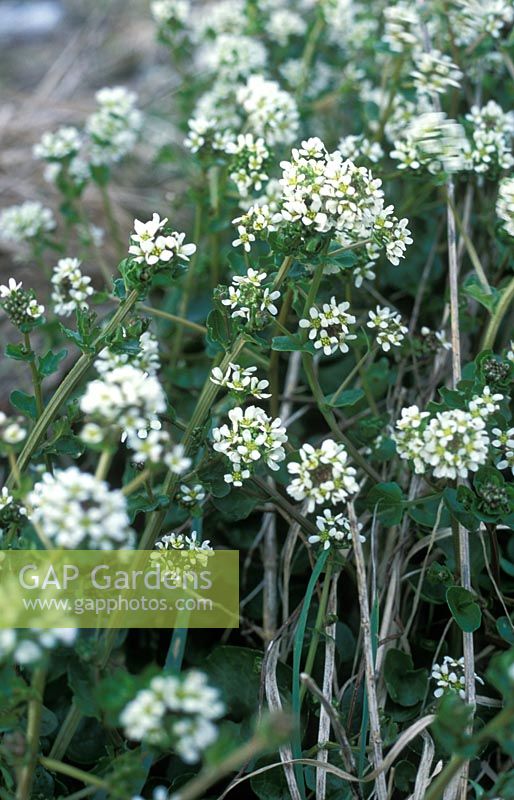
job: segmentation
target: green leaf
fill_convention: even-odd
[[[23,344],[16,345],[12,344],[8,344],[5,349],[5,355],[9,358],[20,361],[26,362],[30,362],[34,360],[34,355],[33,351],[27,352]]]
[[[235,521],[245,519],[251,514],[258,504],[263,502],[264,496],[257,493],[258,489],[253,493],[246,492],[244,489],[236,488],[227,495],[220,497],[212,497],[212,503],[223,515],[226,520]]]
[[[376,508],[379,519],[385,526],[392,526],[400,523],[403,515],[403,495],[400,487],[393,481],[388,483],[380,483],[373,487],[366,497],[367,507],[372,510]]]
[[[92,666],[80,661],[72,661],[68,667],[68,683],[73,692],[74,698],[74,702],[85,717],[100,718],[100,710],[95,695],[96,680],[94,670]]]
[[[514,645],[514,633],[512,624],[510,620],[505,616],[500,616],[496,621],[496,627],[499,634],[503,639],[511,645]]]
[[[447,589],[446,598],[449,607],[453,617],[459,627],[465,632],[470,633],[476,630],[480,627],[482,614],[479,606],[475,600],[475,596],[471,592],[464,588],[459,586],[452,586]]]
[[[426,669],[413,669],[413,661],[409,655],[397,649],[390,649],[386,655],[384,665],[384,678],[389,695],[394,702],[407,707],[413,706],[423,700],[427,688],[428,674]]]
[[[333,394],[327,396],[325,399],[328,405],[336,408],[353,406],[364,397],[363,389],[357,388],[342,391],[333,402]]]
[[[209,314],[207,318],[206,324],[208,332],[207,339],[210,344],[214,343],[221,346],[221,350],[226,349],[231,343],[233,336],[233,331],[229,318],[218,309],[214,308]]]
[[[14,390],[10,396],[10,401],[13,406],[24,415],[29,417],[34,420],[37,418],[37,411],[35,397],[20,390]]]
[[[41,377],[46,377],[57,371],[60,362],[66,357],[68,352],[66,349],[63,349],[54,354],[50,349],[44,356],[39,358],[38,365],[38,372]]]
[[[298,333],[290,336],[281,336],[273,337],[272,342],[272,349],[281,352],[294,352],[296,351],[313,353],[314,349],[313,345],[308,341],[304,341]]]
[[[466,295],[474,299],[483,306],[490,312],[493,312],[500,298],[501,294],[498,290],[491,286],[491,291],[489,294],[479,281],[476,275],[473,274],[468,277],[464,283],[463,290]]]
[[[465,704],[456,692],[449,692],[443,696],[439,702],[437,718],[433,725],[434,733],[439,744],[449,753],[472,757],[477,752],[479,745],[471,742],[470,738],[467,732],[474,711],[471,706]]]

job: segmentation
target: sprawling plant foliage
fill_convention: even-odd
[[[49,209],[37,200],[1,210],[0,234],[17,256],[0,289],[0,306],[14,328],[4,354],[21,381],[0,418],[0,444],[5,476],[0,498],[1,549],[118,549],[239,550],[241,571],[240,629],[225,631],[82,631],[3,628],[0,632],[1,798],[221,798],[342,800],[346,798],[514,798],[514,667],[514,487],[514,429],[511,416],[514,346],[510,339],[514,291],[513,6],[510,0],[399,2],[224,0],[189,5],[188,0],[156,0],[150,6],[172,84],[182,84],[161,106],[140,111],[137,96],[122,86],[98,91],[96,111],[84,122],[44,134],[33,149],[49,183]],[[176,136],[155,149],[161,196],[151,220],[138,212],[132,231],[119,226],[110,191],[150,125],[165,117],[174,121]],[[98,191],[105,206],[104,230],[92,226],[85,192]],[[33,265],[37,289],[17,278],[18,260]],[[120,253],[117,267],[104,256],[113,245]]]

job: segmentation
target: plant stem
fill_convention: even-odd
[[[283,261],[279,269],[273,285],[273,289],[279,289],[289,270],[289,269],[293,262],[293,256],[286,256]]]
[[[361,368],[368,357],[370,351],[367,351],[360,359],[355,366],[342,382],[338,388],[331,397],[331,403],[335,403],[337,399],[351,381],[356,374],[359,373]],[[378,349],[373,348],[372,352],[372,358],[371,363]]]
[[[196,269],[198,262],[199,251],[197,246],[197,249],[190,259],[186,276],[183,290],[178,308],[178,317],[185,318],[186,316],[190,298],[196,279]],[[174,367],[181,352],[183,334],[183,328],[179,327],[174,337],[171,349],[170,362]],[[198,200],[195,206],[195,217],[193,237],[193,242],[198,245],[201,236],[202,226],[202,206]]]
[[[375,677],[375,664],[368,595],[365,564],[355,511],[352,503],[348,503],[348,514],[351,530],[356,566],[357,581],[361,619],[361,627],[363,638],[367,703],[369,708],[369,717],[370,739],[373,756],[373,765],[375,770],[381,770],[383,762],[383,755]],[[387,800],[388,795],[384,771],[377,776],[375,783],[375,790],[378,800]]]
[[[43,402],[41,386],[41,381],[35,360],[35,354],[31,347],[30,336],[27,332],[24,335],[24,339],[25,349],[32,357],[29,363],[32,377],[32,381],[34,390],[37,414],[38,418],[43,414]]]
[[[472,241],[468,235],[462,222],[457,212],[453,197],[453,191],[450,195],[448,191],[447,197],[453,216],[465,245],[469,256],[482,287],[487,294],[491,294],[491,288],[479,257]]]
[[[142,304],[138,305],[140,310],[154,316],[162,318],[181,326],[188,328],[203,335],[207,334],[207,328],[199,324],[182,317]]]
[[[95,474],[95,478],[99,480],[104,480],[107,476],[114,454],[114,451],[108,448],[102,450],[96,469]]]
[[[313,393],[319,408],[329,427],[334,434],[345,446],[352,458],[375,482],[379,483],[381,478],[377,471],[370,465],[344,433],[340,430],[335,417],[332,411],[327,405],[322,391],[313,369],[312,361],[312,357],[310,353],[302,353],[302,363],[311,389]]]
[[[31,692],[32,696],[28,704],[28,713],[26,743],[27,747],[26,756],[26,762],[21,770],[16,793],[16,800],[29,800],[33,782],[35,769],[37,765],[44,690],[47,672],[46,667],[40,666],[34,669],[31,685]]]
[[[103,789],[108,789],[109,785],[107,781],[91,773],[86,772],[82,770],[52,758],[40,757],[39,762],[44,768],[52,772],[56,772],[65,775],[88,785]]]
[[[482,344],[482,350],[489,349],[493,349],[497,334],[500,326],[514,299],[514,277],[512,277],[509,282],[502,291],[497,305],[487,327]]]
[[[320,637],[320,633],[325,619],[327,606],[332,575],[332,562],[328,561],[325,573],[321,597],[314,628],[308,650],[304,668],[304,672],[308,675],[311,675],[312,670],[317,649]],[[304,682],[302,684],[300,694],[300,707],[307,688]]]
[[[18,459],[18,466],[21,473],[28,466],[31,456],[42,440],[48,427],[52,423],[60,408],[67,400],[77,385],[86,373],[100,349],[104,345],[105,339],[115,331],[129,314],[137,300],[138,296],[137,290],[132,290],[128,296],[120,305],[92,346],[92,352],[82,354],[72,368],[49,401],[30,434]],[[12,485],[15,476],[11,473],[6,482],[7,487]]]

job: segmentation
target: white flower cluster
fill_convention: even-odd
[[[154,212],[152,219],[144,223],[135,218],[134,225],[135,233],[131,234],[132,243],[129,248],[129,253],[135,262],[153,267],[168,263],[177,258],[187,262],[192,254],[196,252],[196,244],[184,244],[185,234],[174,231],[168,234],[165,229],[167,218],[161,220],[158,214]]]
[[[234,141],[229,141],[225,147],[225,152],[232,156],[229,176],[236,186],[240,195],[245,198],[251,190],[261,190],[263,183],[267,181],[268,177],[264,171],[264,165],[269,156],[269,151],[262,138],[256,138],[250,133],[238,135]]]
[[[38,201],[27,201],[20,205],[11,206],[0,212],[0,238],[17,244],[36,239],[44,239],[45,235],[56,227],[55,219],[51,210],[45,207]]]
[[[344,501],[359,490],[359,486],[355,478],[356,470],[348,464],[348,455],[343,445],[337,443],[331,439],[327,439],[317,448],[306,442],[299,450],[300,462],[288,462],[288,470],[290,474],[295,476],[287,487],[287,491],[295,500],[300,501],[306,500],[308,511],[312,512],[316,506],[327,502],[333,505]]]
[[[267,52],[264,44],[254,37],[239,34],[223,33],[213,42],[208,44],[197,51],[199,66],[212,72],[220,82],[227,83],[246,78],[253,73],[258,73],[266,67],[267,59]]]
[[[319,534],[314,534],[309,536],[308,540],[310,544],[316,544],[321,543],[324,550],[329,549],[332,545],[338,548],[351,546],[352,540],[352,532],[349,520],[341,513],[335,514],[329,509],[324,509],[323,514],[316,517],[316,526],[319,530]],[[365,537],[359,533],[359,538],[361,542],[365,542]],[[358,530],[362,530],[362,524],[358,523]]]
[[[71,646],[75,643],[78,631],[73,628],[23,629],[3,628],[0,632],[0,661],[11,659],[21,666],[30,665],[40,661],[46,652],[61,646]]]
[[[500,182],[499,186],[498,195],[496,206],[496,213],[498,217],[502,221],[504,229],[509,235],[514,237],[514,178],[506,178]]]
[[[385,29],[382,39],[389,47],[392,52],[397,53],[402,53],[410,51],[413,47],[419,43],[419,32],[421,25],[421,21],[418,13],[411,3],[400,2],[393,5],[388,5],[384,10]]]
[[[410,74],[413,79],[414,85],[419,94],[433,95],[445,93],[449,87],[459,88],[463,73],[452,61],[450,57],[436,50],[429,52],[418,52],[414,54],[414,62],[415,68]]]
[[[514,22],[514,8],[510,0],[455,0],[450,11],[451,28],[455,32],[456,44],[461,45],[471,45],[488,35],[496,39],[500,38],[504,29]]]
[[[34,290],[22,290],[22,282],[17,283],[15,279],[10,278],[7,285],[0,285],[0,305],[4,310],[12,323],[18,327],[31,323],[41,318],[44,313],[44,306],[38,302],[35,296]]]
[[[51,162],[60,162],[75,157],[80,150],[82,145],[82,140],[79,132],[77,128],[70,126],[60,128],[54,132],[45,132],[42,137],[39,143],[34,146],[33,153],[35,158]]]
[[[444,694],[454,692],[458,693],[461,698],[465,700],[465,666],[464,657],[457,659],[445,655],[442,664],[433,664],[431,676],[436,682],[437,687],[434,692],[435,698],[441,698]],[[475,674],[475,680],[483,685],[483,680]]]
[[[5,485],[0,492],[0,527],[5,527],[11,521],[17,520],[21,517],[26,516],[26,508],[15,501],[8,488]]]
[[[494,170],[510,170],[514,163],[512,152],[512,140],[514,133],[514,112],[505,113],[495,101],[491,100],[483,108],[476,105],[472,106],[465,118],[471,127],[471,139],[468,156],[469,168],[478,173],[485,173]]]
[[[217,385],[224,387],[237,394],[241,394],[254,397],[256,399],[266,399],[272,395],[265,391],[269,386],[269,381],[265,380],[260,380],[255,374],[257,367],[253,366],[245,368],[230,362],[225,372],[219,367],[213,368],[210,376],[210,380]]]
[[[107,550],[123,548],[130,549],[134,547],[135,536],[129,524],[125,498],[121,490],[111,490],[106,482],[79,470],[76,466],[63,470],[56,470],[54,475],[46,472],[28,495],[28,515],[30,520],[41,527],[43,533],[55,547],[69,549],[94,549]]]
[[[193,486],[189,486],[186,484],[181,484],[177,494],[177,499],[180,504],[188,508],[191,508],[202,504],[206,497],[206,493],[202,484],[194,484]]]
[[[498,470],[510,469],[514,476],[514,428],[510,428],[504,431],[498,428],[493,428],[492,433],[495,437],[492,441],[492,446],[500,450],[502,454],[500,460],[495,464]]]
[[[96,427],[101,440],[111,432],[115,435],[122,434],[122,438],[127,440],[128,447],[135,451],[139,461],[157,461],[161,459],[163,446],[168,442],[168,436],[161,428],[159,417],[166,409],[166,396],[156,375],[149,375],[131,364],[126,364],[103,374],[101,378],[89,382],[80,401],[80,408],[88,418],[88,427],[84,433],[90,441],[93,434],[92,425]]]
[[[87,311],[88,305],[87,298],[94,293],[90,277],[82,274],[80,267],[81,262],[76,258],[64,258],[59,260],[54,268],[51,280],[53,286],[52,299],[56,315],[68,316],[78,309]]]
[[[304,35],[308,25],[301,15],[291,8],[282,7],[272,11],[266,23],[266,31],[270,39],[285,48],[291,38]]]
[[[137,353],[117,352],[107,347],[101,350],[94,362],[94,367],[100,375],[104,375],[119,367],[129,364],[138,369],[150,375],[156,375],[160,368],[159,347],[158,341],[154,334],[149,331],[145,331],[138,337],[139,349]],[[126,333],[124,330],[124,337]]]
[[[463,127],[458,123],[448,118],[444,112],[427,111],[410,117],[409,121],[401,137],[394,141],[394,148],[390,154],[391,158],[399,161],[398,168],[417,170],[424,167],[431,173],[437,173],[443,170],[450,173],[456,172],[467,168],[469,147]]]
[[[279,469],[279,463],[285,459],[285,451],[283,446],[287,439],[285,428],[282,424],[280,418],[271,419],[262,408],[255,406],[249,406],[244,410],[239,406],[228,411],[230,423],[213,429],[213,449],[227,457],[230,462],[231,472],[225,475],[225,481],[236,486],[241,486],[243,481],[249,478],[254,467],[260,462],[264,462],[271,469],[275,471]]]
[[[178,676],[162,674],[152,678],[147,688],[140,690],[133,699],[125,706],[119,718],[128,738],[164,748],[173,747],[181,759],[187,763],[196,763],[200,758],[203,750],[216,740],[218,733],[217,728],[213,721],[218,719],[225,713],[225,707],[216,688],[210,686],[206,675],[198,670],[191,670]]]
[[[12,446],[18,444],[26,438],[27,434],[27,430],[25,426],[26,422],[22,417],[10,417],[0,410],[0,442],[8,446]]]
[[[360,159],[367,160],[374,163],[378,162],[383,157],[384,152],[380,144],[369,139],[363,135],[356,136],[354,135],[349,135],[342,138],[339,142],[338,149],[345,158],[350,159],[355,162]]]
[[[504,397],[499,394],[492,394],[486,386],[481,396],[474,397],[467,410],[455,409],[439,412],[432,416],[427,411],[420,411],[416,405],[403,409],[393,437],[396,443],[397,451],[401,458],[413,461],[416,474],[422,474],[431,469],[435,478],[468,478],[469,472],[474,472],[487,461],[490,441],[486,428],[486,420],[499,408],[498,403]]]
[[[171,37],[172,42],[178,31],[182,32],[187,25],[191,14],[191,8],[189,0],[154,0],[150,5],[150,9],[153,17],[163,33],[165,31],[167,37]]]
[[[193,531],[190,535],[173,533],[163,535],[155,544],[156,552],[149,555],[152,560],[166,567],[174,581],[179,585],[187,574],[197,569],[205,568],[214,552],[208,540],[202,541],[198,538],[197,532]]]
[[[357,319],[347,311],[350,306],[349,302],[337,303],[333,296],[329,303],[324,303],[320,311],[315,305],[309,309],[309,317],[300,319],[299,324],[300,328],[308,330],[309,339],[313,342],[315,349],[321,349],[326,356],[331,355],[339,351],[345,354],[349,349],[347,342],[356,338],[355,334],[350,334],[350,327]]]
[[[92,114],[87,121],[86,128],[89,138],[88,158],[94,166],[111,165],[118,162],[133,149],[137,141],[142,124],[142,114],[136,107],[137,98],[136,94],[121,86],[103,88],[96,93],[95,97],[99,106],[99,110]]]
[[[402,320],[401,315],[386,307],[377,306],[375,311],[369,311],[367,326],[372,329],[376,329],[376,336],[377,344],[381,347],[383,351],[388,352],[393,347],[401,346],[405,336],[408,332],[408,328],[402,324]]]
[[[257,136],[262,137],[267,145],[290,144],[295,140],[299,126],[299,113],[293,97],[287,92],[281,89],[277,82],[265,79],[262,75],[257,74],[250,77],[246,85],[240,88],[237,94],[237,103],[241,105],[246,115],[248,128]]]
[[[398,264],[405,254],[406,246],[412,242],[406,219],[398,220],[391,205],[385,206],[380,180],[374,178],[366,167],[357,167],[351,160],[346,160],[339,151],[329,154],[320,138],[313,138],[302,142],[300,149],[293,149],[291,161],[281,162],[283,173],[280,181],[282,192],[278,210],[268,222],[264,208],[250,208],[247,214],[233,221],[238,225],[239,237],[233,244],[243,244],[248,250],[256,234],[286,228],[302,240],[306,240],[310,235],[323,234],[328,238],[334,238],[343,246],[372,239],[386,250],[386,256],[391,263]]]
[[[278,309],[274,302],[280,298],[280,292],[265,285],[267,273],[248,268],[246,275],[241,276],[237,275],[233,277],[232,284],[228,288],[228,295],[222,298],[221,302],[231,310],[231,318],[239,318],[255,325],[261,325],[269,320],[269,316],[277,315]]]

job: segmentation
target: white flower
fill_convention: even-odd
[[[193,486],[187,486],[186,484],[182,484],[179,489],[178,498],[180,503],[186,506],[193,506],[201,504],[205,500],[206,492],[201,484],[196,484]]]
[[[299,327],[309,331],[309,339],[313,342],[315,349],[322,349],[325,355],[333,355],[338,349],[343,353],[349,352],[347,341],[356,339],[356,335],[350,333],[350,326],[356,322],[355,317],[347,312],[350,304],[346,302],[337,303],[333,295],[329,303],[323,304],[321,310],[314,306],[309,309],[309,317],[301,319],[299,323]]]
[[[221,301],[223,305],[228,306],[231,310],[231,318],[238,318],[253,323],[265,323],[270,315],[274,316],[278,313],[278,309],[274,302],[280,298],[280,292],[277,290],[273,291],[263,284],[268,275],[264,272],[259,272],[250,267],[244,276],[235,275],[232,281],[232,285],[228,287],[228,296],[223,297]]]
[[[65,470],[56,470],[54,474],[44,473],[40,482],[36,483],[28,498],[30,509],[28,518],[41,527],[46,537],[57,547],[68,549],[95,549],[108,550],[121,548],[130,549],[134,547],[135,539],[134,533],[129,526],[125,497],[120,490],[110,490],[107,483],[81,471],[76,467],[70,467]]]
[[[177,444],[168,452],[164,456],[163,461],[170,471],[177,475],[181,475],[189,469],[192,463],[192,459],[185,455],[185,449],[183,445]]]
[[[39,661],[46,652],[61,646],[72,646],[77,638],[78,630],[70,628],[24,629],[3,628],[0,632],[0,661],[4,661],[9,658],[17,664],[24,666],[33,664]]]
[[[226,424],[213,430],[213,449],[227,457],[231,463],[233,474],[229,479],[225,476],[226,482],[241,486],[241,481],[248,477],[257,462],[264,461],[271,470],[279,470],[279,463],[285,459],[285,451],[283,445],[287,440],[287,436],[279,418],[274,419],[268,416],[263,409],[256,406],[249,406],[244,410],[240,407],[229,410],[230,425]]]
[[[267,145],[290,144],[295,140],[299,125],[299,113],[294,99],[289,93],[281,89],[277,82],[265,79],[262,75],[251,75],[245,87],[240,88],[237,93],[237,101],[247,115],[247,127],[255,135],[262,138]]]
[[[506,178],[500,182],[499,186],[498,197],[496,205],[496,211],[498,218],[502,221],[504,229],[510,236],[514,236],[514,178]]]
[[[134,222],[135,233],[131,234],[132,243],[129,247],[129,254],[133,256],[133,260],[137,263],[145,263],[149,266],[168,264],[174,257],[187,261],[196,250],[196,244],[184,244],[185,234],[174,231],[170,233],[165,233],[166,219],[161,220],[158,214],[154,213],[152,219],[146,222],[142,222],[136,218]]]
[[[308,542],[312,544],[321,543],[326,551],[332,544],[336,547],[342,547],[351,545],[352,541],[352,533],[349,520],[341,513],[335,514],[329,509],[324,509],[323,514],[316,517],[316,525],[319,531],[319,534],[309,536]],[[359,534],[359,538],[361,542],[365,542],[365,537]],[[358,523],[358,530],[362,530],[362,525]]]
[[[17,243],[29,241],[36,238],[44,238],[45,234],[53,230],[56,224],[51,210],[43,207],[39,201],[27,201],[21,205],[9,207],[0,212],[0,239]]]
[[[87,298],[94,293],[90,277],[83,275],[80,269],[80,261],[75,258],[64,258],[59,260],[53,270],[52,279],[53,288],[52,297],[55,313],[59,315],[68,316],[77,309],[87,310],[88,306]]]
[[[106,348],[102,349],[94,362],[94,367],[101,376],[118,367],[129,364],[150,375],[156,375],[160,368],[159,349],[159,344],[154,334],[149,331],[145,331],[139,337],[139,350],[137,353],[129,352],[117,352],[113,349]],[[122,337],[126,338],[126,331],[122,330]]]
[[[415,53],[414,58],[415,69],[410,73],[414,81],[414,86],[420,94],[444,94],[449,87],[459,88],[463,74],[456,64],[453,63],[450,57],[437,50],[433,50],[430,52],[422,52]]]
[[[359,486],[355,478],[356,470],[347,464],[348,456],[344,446],[331,439],[325,439],[318,449],[307,443],[302,446],[299,451],[300,462],[288,462],[288,470],[290,474],[295,476],[287,487],[287,492],[297,501],[307,500],[308,511],[312,512],[316,506],[328,502],[334,505],[345,500],[359,490]]]
[[[394,53],[402,53],[409,50],[418,43],[421,26],[421,21],[416,9],[410,3],[400,2],[393,5],[389,5],[384,9],[385,29],[383,40]]]
[[[210,686],[206,675],[198,670],[191,670],[178,676],[162,673],[151,679],[148,687],[139,691],[123,710],[120,716],[120,721],[128,738],[168,749],[171,746],[186,763],[194,763],[200,759],[203,750],[217,738],[217,727],[212,723],[224,714],[225,708],[217,689]]]
[[[487,460],[490,441],[482,418],[469,411],[456,409],[440,412],[431,417],[427,412],[420,412],[416,406],[402,410],[402,418],[397,423],[394,438],[400,458],[413,460],[416,472],[421,474],[431,469],[435,478],[467,478],[470,472],[475,472]]]
[[[390,350],[392,346],[400,346],[408,330],[406,326],[402,325],[401,315],[386,307],[377,306],[376,311],[369,311],[369,320],[367,323],[367,327],[377,330],[376,336],[378,345],[386,352]]]
[[[265,399],[270,397],[271,395],[265,391],[269,385],[268,380],[260,380],[253,374],[257,371],[257,367],[253,366],[245,368],[230,362],[225,373],[218,367],[213,368],[210,376],[210,380],[217,385],[228,388],[233,392],[252,396],[257,399]]]
[[[146,438],[150,429],[157,430],[161,427],[159,417],[166,409],[166,400],[161,384],[155,375],[149,375],[131,364],[126,364],[104,373],[100,379],[93,380],[88,384],[80,402],[80,408],[89,419],[105,428],[110,428],[127,439],[128,446],[137,452],[143,449],[140,440]],[[161,444],[165,446],[166,442],[161,436]],[[155,445],[155,436],[152,441]]]
[[[142,114],[135,106],[138,97],[124,87],[117,87],[105,87],[97,92],[95,96],[100,108],[90,116],[86,124],[86,131],[89,137],[88,149],[90,162],[96,166],[115,164],[128,154],[135,146],[142,126]]]
[[[40,159],[48,161],[61,161],[69,158],[77,154],[80,150],[82,143],[80,133],[75,127],[70,126],[61,128],[54,132],[48,132],[44,133],[39,143],[35,145],[33,149],[34,157]]]
[[[444,656],[442,664],[433,664],[431,676],[436,682],[437,687],[434,692],[435,698],[440,698],[443,694],[455,692],[464,700],[466,696],[465,689],[465,665],[464,658],[454,659],[449,656]],[[483,680],[475,674],[475,680],[483,685]]]

